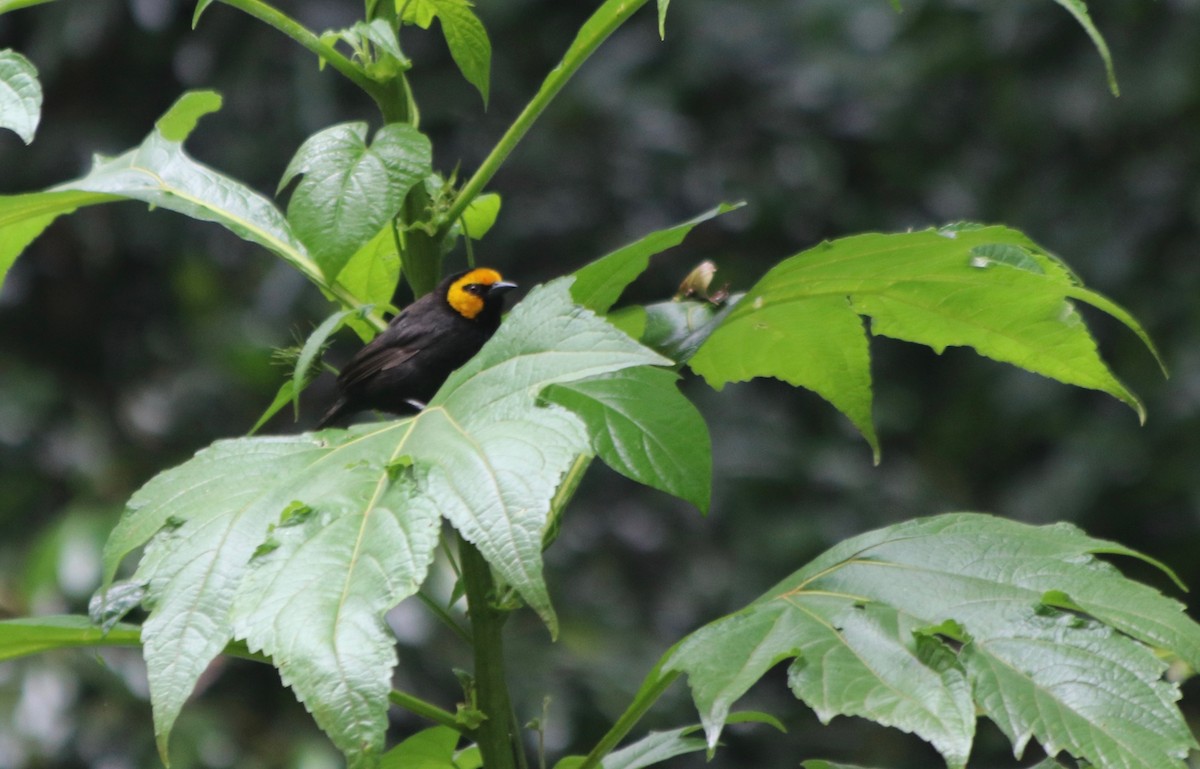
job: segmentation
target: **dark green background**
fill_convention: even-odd
[[[645,9],[598,52],[517,150],[491,186],[505,198],[501,218],[476,255],[526,286],[560,275],[622,243],[730,199],[750,205],[697,230],[683,247],[658,258],[631,298],[660,299],[703,257],[719,264],[718,282],[745,289],[773,263],[822,239],[871,230],[894,231],[964,218],[1015,225],[1068,260],[1087,283],[1132,310],[1160,345],[1173,375],[1165,381],[1135,338],[1110,319],[1087,313],[1107,359],[1149,407],[1147,425],[1107,396],[1065,387],[953,349],[944,355],[880,338],[872,341],[883,465],[872,467],[869,448],[823,400],[771,381],[729,387],[721,394],[687,381],[712,430],[717,471],[711,516],[593,468],[547,561],[564,633],[555,646],[529,612],[515,616],[508,633],[522,719],[537,717],[548,694],[547,742],[554,752],[585,750],[619,711],[656,657],[679,636],[749,600],[827,546],[854,533],[919,515],[971,508],[1036,523],[1065,519],[1158,557],[1200,586],[1200,237],[1200,4],[1192,0],[1141,0],[1092,8],[1114,51],[1123,96],[1112,98],[1090,41],[1061,8],[1045,0],[994,2],[909,0],[899,15],[883,0],[674,0],[664,43]],[[284,264],[216,227],[129,203],[90,208],[57,223],[17,262],[0,293],[0,613],[14,615],[82,610],[98,579],[98,548],[128,495],[152,475],[217,438],[245,433],[283,378],[271,351],[307,333],[332,307]],[[370,102],[279,34],[217,3],[191,32],[191,2],[90,0],[53,4],[0,16],[0,46],[20,49],[39,67],[47,96],[42,125],[32,148],[0,131],[0,194],[35,190],[84,173],[94,152],[115,154],[136,144],[184,89],[213,87],[225,94],[225,110],[203,120],[187,146],[197,158],[270,194],[294,149],[312,132],[344,120],[376,120]],[[143,669],[132,653],[58,653],[0,667],[0,766],[156,766]],[[458,75],[437,32],[406,31],[402,43],[417,65],[412,79],[440,170],[473,170],[563,52],[593,3],[481,0],[478,9],[495,45],[490,109]],[[222,661],[177,724],[173,766],[324,768],[341,761],[267,667]],[[791,731],[733,728],[713,767],[792,767],[813,756],[891,767],[938,766],[939,758],[916,738],[844,718],[825,728],[787,693],[782,668],[753,691],[746,704],[775,712]],[[408,603],[391,616],[402,642],[398,684],[450,708],[458,695],[450,666],[469,667],[468,655]],[[353,22],[358,3],[311,0],[281,5],[316,30]],[[1014,760],[995,728],[982,724],[972,767],[1031,765]],[[679,685],[645,725],[663,729],[695,718]],[[332,390],[327,376],[312,390],[300,426],[278,418],[266,430],[285,433],[311,426]],[[1122,563],[1128,572],[1170,590],[1161,577]],[[419,726],[397,712],[397,739]],[[339,361],[355,346],[347,334],[333,351]],[[698,755],[670,765],[703,766]]]

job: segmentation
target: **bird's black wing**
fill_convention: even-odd
[[[425,313],[413,312],[419,303],[414,304],[391,320],[389,326],[364,347],[343,367],[338,377],[339,388],[344,392],[352,391],[365,382],[382,372],[400,365],[417,355],[436,337],[436,330],[427,322],[422,322]]]

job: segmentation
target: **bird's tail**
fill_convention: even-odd
[[[317,424],[317,428],[320,429],[328,426],[333,422],[341,417],[347,406],[347,401],[345,397],[339,396],[337,399],[321,418]]]

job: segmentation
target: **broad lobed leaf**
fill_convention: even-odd
[[[252,650],[269,655],[320,725],[357,767],[382,748],[394,641],[381,616],[422,584],[444,517],[483,552],[494,568],[554,629],[554,615],[542,576],[541,545],[552,497],[564,472],[590,445],[583,420],[560,405],[539,405],[539,395],[549,384],[565,384],[633,367],[669,363],[589,312],[572,304],[566,280],[536,289],[516,307],[480,354],[452,376],[426,409],[414,418],[296,436],[221,440],[182,465],[160,474],[135,495],[105,549],[106,573],[110,579],[126,555],[148,542],[134,579],[146,585],[149,616],[143,631],[157,730],[163,751],[175,717],[208,663],[233,638],[244,639]]]
[[[1035,739],[1052,754],[1063,751],[1102,767],[1179,767],[1194,741],[1176,706],[1178,687],[1163,680],[1164,665],[1153,649],[1169,651],[1194,667],[1200,660],[1200,627],[1183,614],[1183,606],[1148,587],[1125,579],[1115,568],[1094,558],[1097,553],[1137,554],[1063,525],[1037,527],[975,514],[951,514],[899,524],[844,541],[777,585],[746,609],[706,626],[682,642],[663,667],[686,673],[711,743],[716,739],[731,704],[776,663],[794,657],[789,673],[790,688],[825,720],[837,715],[859,715],[915,733],[934,744],[952,768],[964,765],[973,738],[975,707],[1001,726],[1019,755],[1030,738]],[[1078,609],[1066,611],[1046,603],[1046,596],[1061,604],[1067,595]]]
[[[1109,393],[1144,415],[1140,401],[1108,370],[1071,299],[1082,301],[1111,314],[1133,330],[1154,351],[1144,331],[1128,313],[1104,297],[1083,287],[1061,262],[1020,233],[1007,227],[965,225],[918,232],[858,235],[827,242],[781,262],[755,285],[700,347],[688,364],[715,387],[760,376],[774,377],[817,392],[850,418],[879,454],[872,421],[869,352],[862,317],[869,318],[871,333],[929,345],[938,352],[949,346],[971,346],[980,354],[1068,383]]]
[[[358,122],[336,125],[315,134],[300,146],[281,178],[280,190],[298,175],[303,175],[289,203],[287,217],[296,233],[308,248],[324,274],[331,279],[338,275],[356,252],[374,238],[399,210],[408,192],[432,172],[432,148],[428,139],[411,125],[396,123],[385,125],[377,131],[372,142],[367,144],[367,124]]]

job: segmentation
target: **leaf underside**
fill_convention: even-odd
[[[26,57],[12,50],[0,50],[0,127],[14,131],[27,144],[32,143],[40,120],[43,95],[36,68]]]

